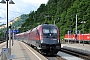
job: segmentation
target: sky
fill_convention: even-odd
[[[40,4],[44,3],[45,4],[49,1],[47,0],[12,0],[15,4],[9,4],[8,9],[8,22],[19,16],[23,14],[29,14],[31,10],[32,12],[34,10],[35,11],[39,8]],[[0,3],[0,25],[4,23],[5,25],[7,21],[7,19],[6,21],[7,15],[7,4],[4,4]],[[0,1],[1,3],[1,0]],[[6,1],[7,0],[5,0],[5,1]],[[9,1],[10,1],[10,0],[9,0]]]

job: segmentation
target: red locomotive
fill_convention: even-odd
[[[67,40],[69,39],[71,41],[76,41],[74,40],[82,42],[84,40],[86,42],[90,42],[90,34],[76,34],[78,35],[74,34],[65,34],[64,39]]]
[[[30,30],[26,32],[20,33],[15,35],[15,38],[18,39],[22,40],[27,43],[31,46],[37,48],[41,53],[46,54],[57,54],[57,52],[61,49],[60,38],[60,32],[58,27],[54,25],[48,24],[43,24],[41,25],[40,25],[31,30]]]

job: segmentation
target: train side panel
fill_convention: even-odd
[[[29,36],[28,43],[33,46],[35,47],[35,46],[39,47],[40,39],[39,32],[37,28],[35,28],[30,31]]]
[[[78,42],[78,40],[82,41],[82,40],[86,41],[90,41],[90,34],[77,34],[77,36],[74,34],[65,34],[64,39],[66,40],[70,39],[68,40],[77,40]]]
[[[78,36],[78,40],[81,40],[90,41],[90,34],[79,34]]]

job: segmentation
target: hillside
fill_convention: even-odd
[[[90,33],[90,27],[89,29],[90,19],[90,0],[49,0],[45,6],[45,4],[41,4],[39,8],[38,7],[37,11],[33,11],[29,13],[29,18],[26,19],[26,22],[21,26],[23,27],[24,25],[25,29],[21,28],[20,30],[22,31],[25,30],[25,31],[29,29],[31,29],[39,24],[43,24],[43,23],[47,22],[51,24],[54,24],[54,20],[55,22],[55,23],[60,29],[61,36],[65,36],[63,35],[66,34],[68,30],[71,30],[73,34],[74,32],[75,34],[75,30],[76,26],[75,28],[76,22],[76,13],[78,18],[77,21],[78,19],[77,28],[82,34],[84,30],[84,33]],[[81,24],[82,20],[83,21],[87,22],[85,24]]]
[[[11,26],[15,26],[15,29],[18,29],[18,27],[21,27],[24,22],[25,24],[27,17],[28,19],[28,14],[24,14],[15,19]]]
[[[16,30],[20,28],[23,23],[25,23],[26,20],[28,16],[28,14],[24,14],[20,16],[15,18],[15,19],[9,22],[8,25],[9,27],[11,24],[12,30],[14,26],[14,30],[15,28]],[[3,38],[5,34],[6,29],[6,25],[4,24],[3,23],[0,27],[0,38]]]

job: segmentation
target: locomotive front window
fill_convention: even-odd
[[[55,29],[50,29],[50,32],[53,33],[57,33],[57,30]]]
[[[43,29],[43,33],[49,33],[49,29]]]
[[[57,29],[53,28],[51,28],[47,29],[49,28],[45,29],[44,27],[43,32],[44,33],[57,33]]]

